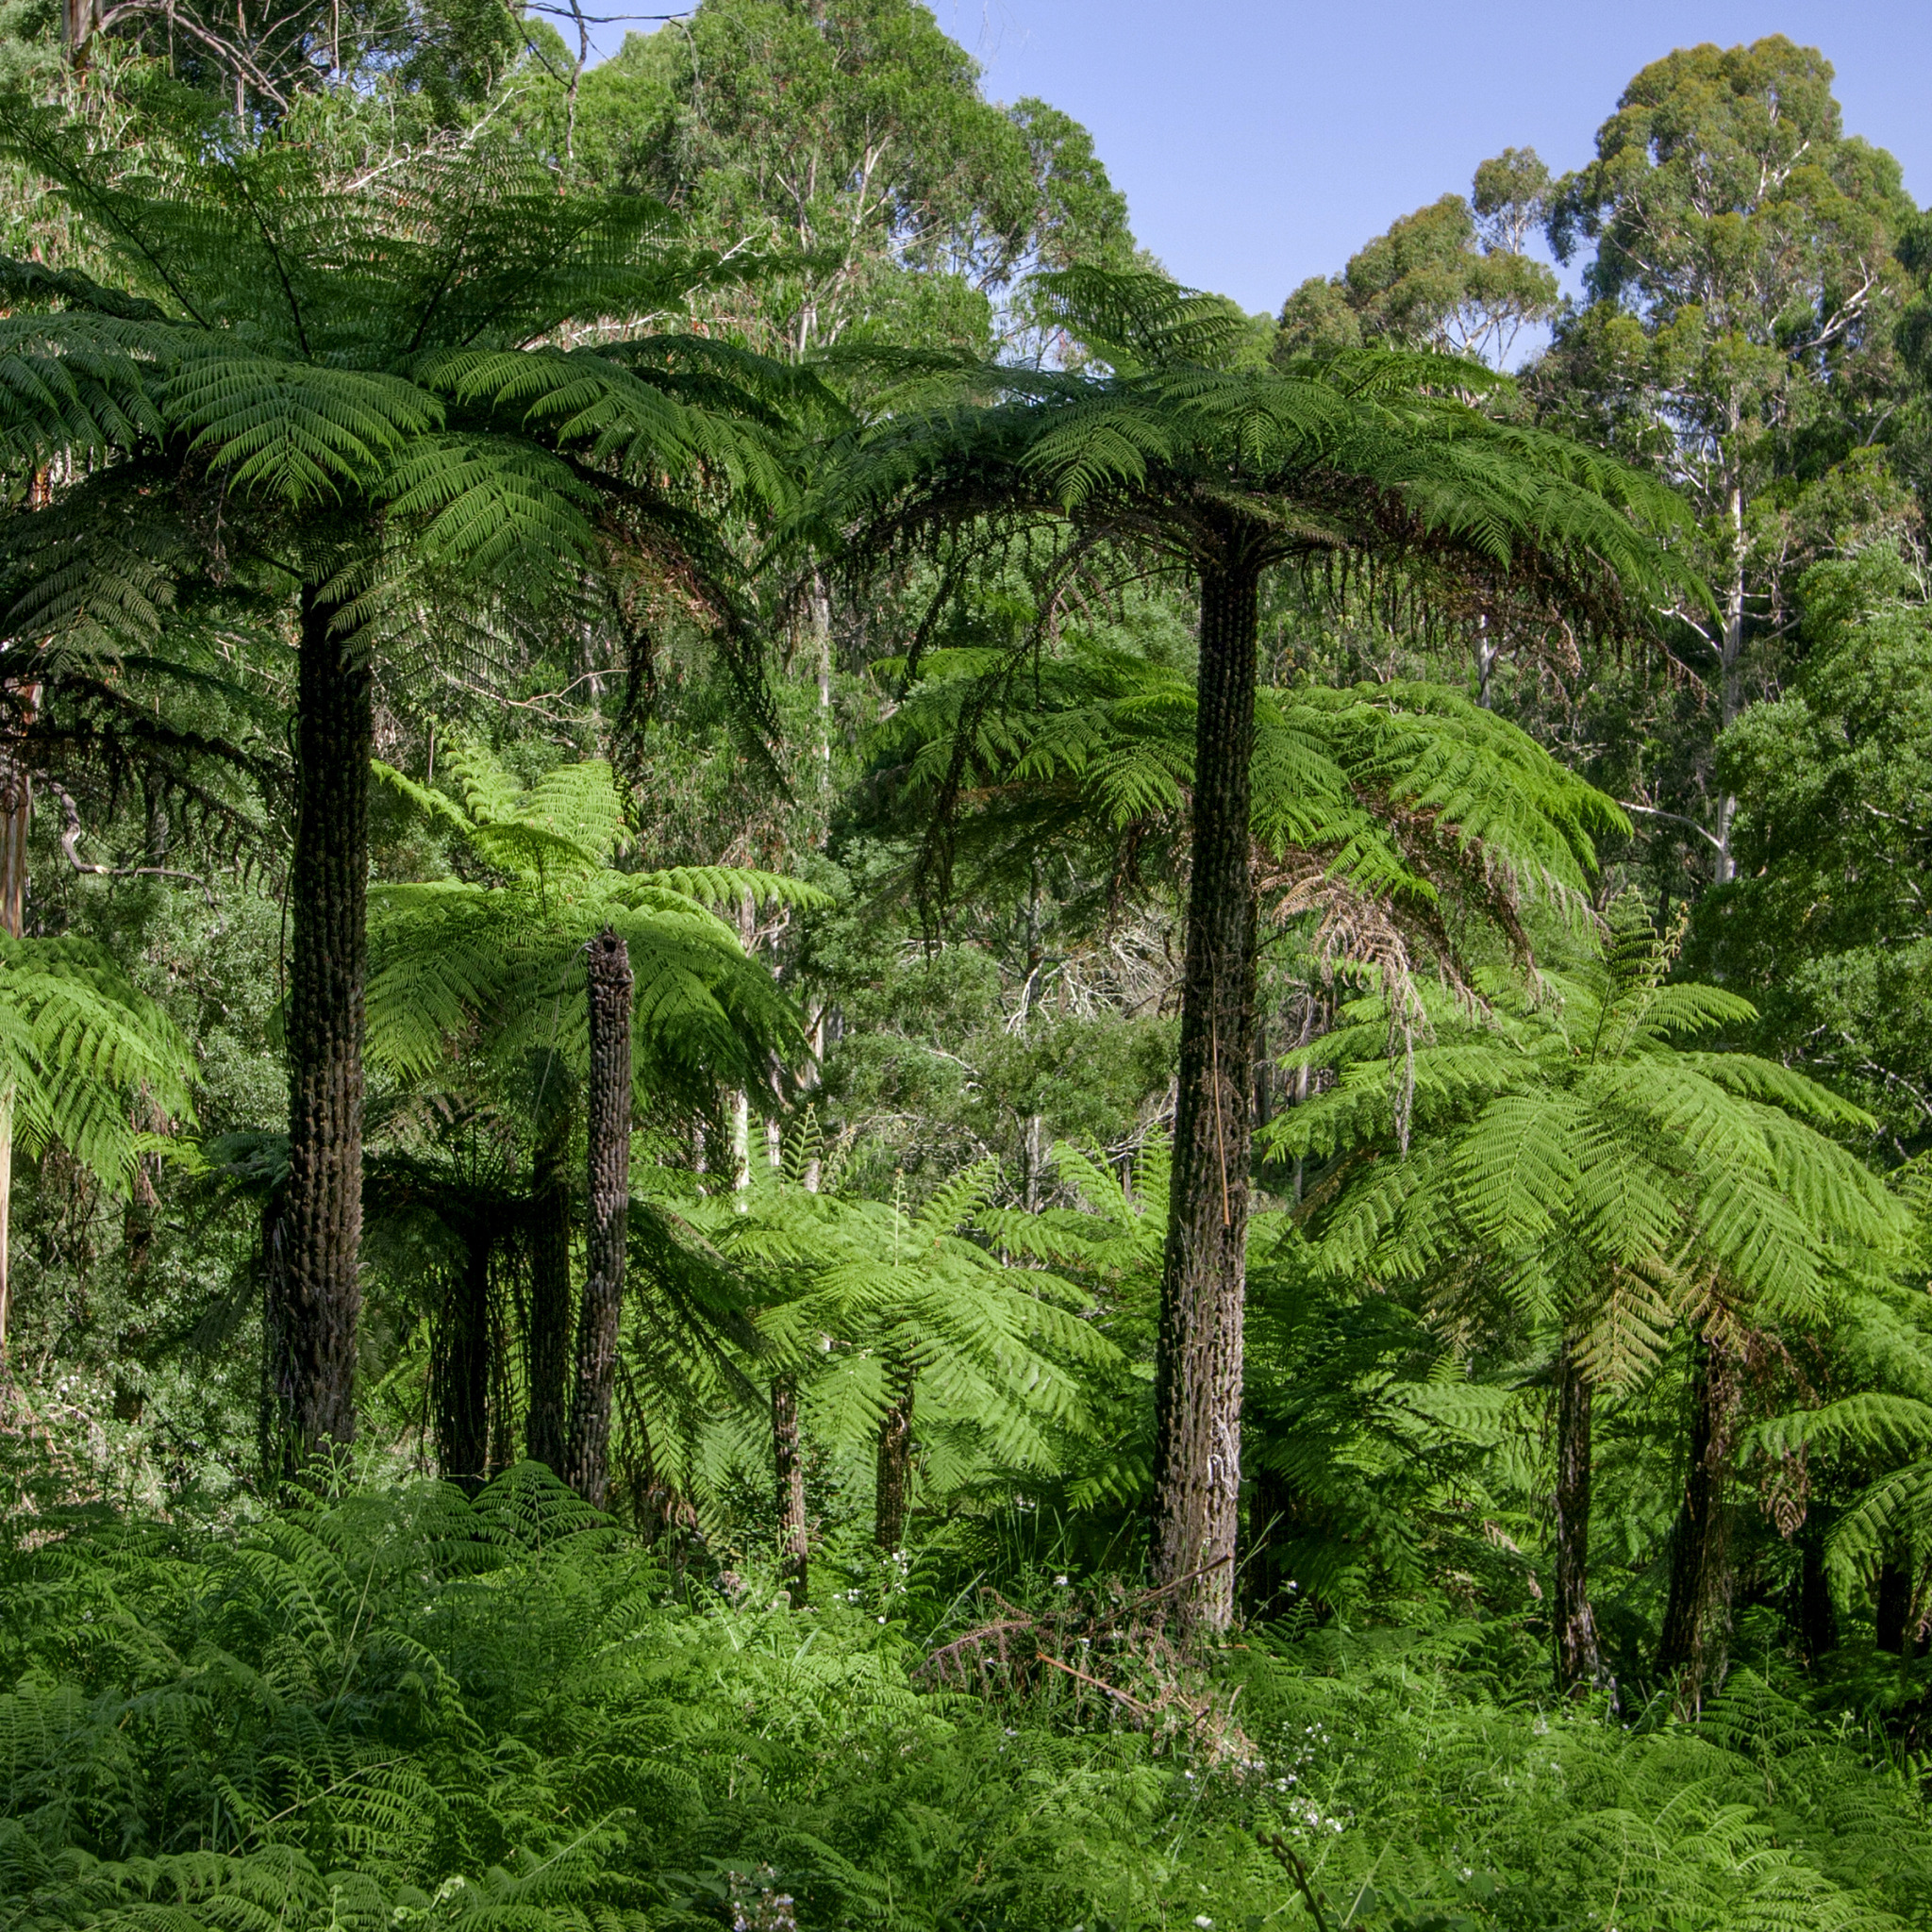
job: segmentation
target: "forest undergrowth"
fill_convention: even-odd
[[[1730,1674],[1692,1725],[1667,1702],[1552,1701],[1543,1639],[1522,1623],[1407,1611],[1404,1624],[1282,1618],[1189,1657],[1162,1635],[1158,1606],[1137,1584],[1019,1558],[1041,1535],[937,1541],[908,1559],[852,1559],[809,1611],[793,1612],[774,1575],[687,1564],[671,1541],[651,1552],[527,1463],[469,1498],[448,1484],[363,1482],[252,1523],[43,1507],[9,1518],[0,1650],[0,1924],[8,1927],[646,1926],[1138,1927],[1624,1928],[1870,1927],[1927,1924],[1932,1856],[1919,1761],[1889,1744],[1875,1708],[1912,1688],[1890,1658],[1864,1688],[1874,1717],[1852,1717],[1843,1683],[1827,1719],[1798,1669],[1743,1630]]]

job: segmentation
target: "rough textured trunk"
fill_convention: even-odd
[[[1587,1567],[1591,1484],[1591,1388],[1574,1362],[1571,1342],[1564,1341],[1557,1364],[1557,1446],[1555,1602],[1553,1607],[1557,1682],[1559,1692],[1579,1695],[1602,1680],[1601,1657],[1588,1590]]]
[[[279,1240],[271,1245],[267,1439],[271,1472],[293,1475],[319,1443],[349,1443],[355,1435],[355,1368],[359,1307],[368,792],[373,712],[370,670],[355,641],[334,632],[338,608],[307,586],[301,596],[296,744],[299,802],[290,881],[291,954],[286,1032],[290,1084],[289,1170]]]
[[[1720,1345],[1701,1337],[1693,1344],[1690,1426],[1684,1493],[1674,1532],[1671,1579],[1657,1658],[1658,1674],[1677,1677],[1682,1697],[1694,1706],[1712,1662],[1712,1641],[1721,1641],[1729,1601],[1724,1486],[1735,1384],[1732,1360]]]
[[[895,1370],[891,1401],[879,1424],[876,1458],[874,1541],[880,1550],[892,1553],[902,1547],[909,1498],[913,1415],[917,1368],[909,1358],[903,1358]]]
[[[612,1401],[624,1283],[629,1199],[632,974],[625,942],[608,927],[589,946],[590,1078],[588,1115],[589,1225],[586,1278],[578,1322],[575,1361],[565,1461],[565,1479],[590,1503],[601,1509],[607,1498]]]
[[[568,1371],[572,1307],[570,1262],[572,1205],[568,1174],[569,1116],[561,1107],[549,1110],[534,1160],[529,1213],[530,1293],[526,1351],[528,1395],[525,1454],[562,1475],[566,1466]]]
[[[1254,728],[1258,571],[1246,567],[1205,572],[1202,588],[1191,861],[1179,1050],[1171,1208],[1165,1250],[1157,1359],[1152,1566],[1156,1584],[1175,1586],[1174,1607],[1183,1625],[1219,1632],[1231,1621],[1239,1499],[1244,1257],[1250,1161],[1255,912],[1250,847],[1251,758]]]
[[[795,1377],[786,1374],[774,1378],[771,1391],[776,1508],[778,1514],[780,1574],[793,1608],[804,1608],[808,1600],[808,1526],[807,1519],[802,1449]]]
[[[437,1341],[437,1450],[442,1475],[474,1495],[483,1487],[488,1475],[491,1348],[490,1271],[493,1244],[487,1232],[472,1230],[462,1268],[449,1281]]]

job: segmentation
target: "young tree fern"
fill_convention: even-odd
[[[1191,575],[1200,584],[1199,668],[1174,1177],[1159,1347],[1154,1568],[1162,1583],[1192,1579],[1179,1596],[1185,1617],[1217,1628],[1230,1616],[1237,1497],[1242,1274],[1251,1128],[1252,988],[1256,953],[1251,834],[1258,595],[1269,569],[1374,561],[1385,582],[1453,624],[1488,620],[1527,633],[1562,622],[1620,625],[1681,575],[1650,532],[1682,517],[1669,493],[1578,446],[1490,420],[1465,400],[1494,382],[1477,367],[1435,358],[1364,354],[1264,369],[1244,365],[1245,323],[1226,306],[1150,275],[1077,270],[1044,284],[1067,337],[1094,358],[1062,371],[997,366],[974,371],[936,405],[905,408],[858,440],[826,491],[822,518],[857,532],[863,558],[936,547],[953,571],[1022,527],[1066,531],[1068,569],[1120,551]]]
[[[473,877],[373,889],[368,1019],[371,1059],[408,1081],[441,1079],[460,1058],[486,1088],[528,1122],[536,1155],[529,1198],[530,1301],[527,1324],[527,1454],[566,1468],[565,1340],[571,1330],[570,1202],[560,1167],[576,1122],[599,1107],[584,956],[607,935],[629,962],[627,1080],[612,1108],[648,1122],[703,1110],[719,1083],[759,1090],[775,1056],[782,1064],[805,1052],[799,1018],[763,963],[746,956],[735,925],[708,908],[743,896],[816,904],[814,891],[779,876],[714,867],[627,874],[613,865],[625,835],[623,806],[609,766],[601,759],[557,767],[526,790],[478,746],[458,743],[446,756],[464,804],[376,764],[375,774],[458,841]],[[610,1386],[606,1378],[594,1404],[608,1436]],[[568,1428],[599,1432],[588,1410]]]
[[[208,578],[242,581],[290,620],[298,640],[295,746],[299,787],[291,890],[290,1170],[275,1260],[269,1382],[284,1464],[354,1433],[368,771],[374,659],[437,628],[500,625],[579,591],[616,555],[696,586],[723,586],[729,569],[704,512],[732,495],[771,496],[782,481],[758,432],[790,377],[712,341],[651,331],[716,264],[675,244],[664,210],[635,196],[563,196],[541,166],[480,149],[418,155],[338,178],[320,149],[282,137],[248,148],[196,125],[143,172],[91,147],[87,129],[16,95],[0,104],[0,151],[51,183],[126,286],[15,261],[0,265],[9,317],[1,325],[0,443],[15,467],[56,465],[68,480],[51,508],[8,531],[16,595],[8,631],[48,647],[103,622],[129,641],[153,635],[175,584]]]
[[[875,1540],[882,1549],[900,1549],[913,1486],[912,1429],[916,1421],[921,1488],[934,1497],[1055,1474],[1079,1455],[1095,1428],[1088,1393],[1092,1378],[1119,1360],[1115,1347],[1090,1320],[1091,1296],[1045,1268],[1010,1264],[991,1245],[992,1232],[1016,1219],[989,1208],[998,1164],[984,1160],[952,1177],[917,1208],[841,1194],[836,1185],[804,1186],[808,1153],[795,1135],[781,1170],[758,1161],[746,1185],[663,1203],[740,1281],[752,1329],[742,1364],[764,1381],[788,1387],[805,1430],[838,1459],[869,1459],[875,1467]],[[804,1552],[792,1551],[796,1598],[804,1598]]]
[[[1628,1388],[1656,1365],[1673,1331],[1687,1324],[1722,1347],[1745,1324],[1815,1314],[1837,1270],[1897,1241],[1900,1214],[1881,1185],[1824,1131],[1866,1124],[1859,1111],[1781,1065],[1697,1043],[1752,1016],[1746,1002],[1719,989],[1665,980],[1674,945],[1655,933],[1640,899],[1628,893],[1612,904],[1606,946],[1577,971],[1546,974],[1533,996],[1504,981],[1485,985],[1486,1009],[1430,994],[1428,1033],[1391,1057],[1389,1000],[1374,992],[1345,1010],[1337,1030],[1305,1056],[1338,1075],[1337,1084],[1271,1125],[1269,1144],[1336,1163],[1319,1189],[1320,1254],[1326,1268],[1364,1278],[1414,1282],[1444,1335],[1515,1326],[1540,1336],[1553,1359],[1557,1408],[1556,1674],[1566,1690],[1594,1680],[1602,1669],[1586,1582],[1592,1391]]]

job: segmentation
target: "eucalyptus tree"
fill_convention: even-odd
[[[1660,1664],[1698,1674],[1722,1595],[1721,1526],[1731,1358],[1750,1327],[1818,1317],[1836,1275],[1897,1247],[1902,1219],[1881,1184],[1829,1136],[1868,1124],[1858,1109],[1777,1062],[1701,1043],[1752,1020],[1753,1008],[1733,992],[1665,978],[1674,954],[1634,893],[1613,902],[1604,946],[1574,971],[1546,972],[1538,997],[1492,982],[1486,1014],[1442,999],[1423,1040],[1390,1056],[1390,994],[1371,991],[1310,1055],[1338,1083],[1273,1124],[1276,1144],[1332,1162],[1318,1223],[1321,1262],[1340,1275],[1414,1288],[1445,1337],[1517,1329],[1547,1351],[1556,1395],[1555,1654],[1557,1687],[1572,1691],[1602,1679],[1603,1664],[1587,1579],[1594,1391],[1626,1390],[1654,1370],[1674,1333],[1693,1330],[1696,1388]]]
[[[1728,728],[1781,666],[1775,653],[1789,625],[1791,565],[1818,553],[1805,525],[1833,522],[1834,469],[1898,433],[1903,373],[1893,336],[1910,288],[1895,251],[1917,218],[1893,156],[1844,132],[1829,61],[1818,51],[1774,34],[1746,45],[1681,48],[1638,72],[1597,133],[1595,158],[1550,191],[1547,231],[1561,260],[1593,244],[1584,274],[1588,301],[1564,319],[1529,388],[1544,419],[1654,466],[1686,494],[1698,515],[1703,566],[1718,596],[1714,612],[1682,611],[1698,635],[1691,660],[1718,699],[1695,729]],[[1696,818],[1720,884],[1734,877],[1735,791],[1709,765],[1707,737],[1692,778],[1709,793],[1667,801]]]
[[[1252,996],[1257,958],[1252,824],[1258,597],[1271,569],[1374,566],[1394,605],[1416,597],[1450,622],[1498,612],[1519,628],[1564,622],[1605,627],[1639,620],[1642,600],[1677,582],[1674,560],[1640,520],[1668,527],[1679,514],[1669,492],[1564,441],[1496,425],[1464,399],[1492,379],[1477,364],[1376,353],[1257,368],[1246,318],[1156,276],[1076,269],[1045,280],[1041,292],[1087,359],[1069,369],[986,365],[928,407],[905,406],[857,439],[817,512],[850,540],[855,566],[925,549],[944,557],[943,585],[972,558],[1030,530],[1063,536],[1067,574],[1117,558],[1191,576],[1199,583],[1197,702],[1173,1199],[1158,1362],[1153,1563],[1158,1581],[1175,1586],[1182,1617],[1221,1628],[1230,1616],[1238,1491],[1242,1270],[1251,1138]]]
[[[1340,275],[1309,278],[1292,292],[1280,309],[1275,354],[1290,358],[1318,347],[1359,346],[1364,341],[1436,349],[1476,357],[1499,367],[1507,364],[1524,331],[1549,323],[1560,308],[1557,278],[1548,266],[1524,251],[1529,233],[1542,225],[1550,186],[1548,172],[1533,149],[1509,149],[1477,168],[1470,199],[1451,193],[1400,220],[1352,256]]]
[[[0,149],[47,179],[127,288],[20,262],[0,266],[9,303],[0,430],[13,464],[60,467],[69,481],[50,507],[8,532],[29,583],[8,622],[13,635],[45,640],[108,611],[134,641],[161,628],[175,584],[218,579],[252,590],[264,622],[293,636],[298,795],[291,872],[290,1165],[283,1210],[269,1248],[268,1388],[284,1464],[355,1433],[369,764],[375,660],[419,666],[438,636],[490,637],[585,592],[617,563],[702,591],[724,583],[729,564],[704,512],[741,489],[756,496],[780,480],[752,425],[772,420],[765,367],[718,342],[652,331],[713,268],[713,258],[677,246],[659,206],[632,196],[565,196],[539,165],[479,150],[407,154],[380,170],[336,173],[324,147],[283,137],[249,148],[199,127],[133,161],[91,148],[87,129],[16,96],[0,106]]]

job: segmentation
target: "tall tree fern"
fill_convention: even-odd
[[[195,126],[142,171],[91,148],[87,128],[16,96],[0,105],[0,150],[49,182],[125,280],[121,288],[25,263],[0,264],[8,303],[0,434],[14,465],[58,464],[73,481],[51,508],[10,532],[16,592],[8,631],[53,643],[102,623],[133,641],[153,634],[177,582],[214,575],[244,578],[287,612],[298,641],[295,744],[300,789],[291,884],[290,1164],[284,1209],[271,1252],[270,1390],[285,1464],[354,1433],[368,782],[373,659],[439,625],[497,624],[575,594],[617,554],[722,585],[726,564],[703,512],[733,493],[771,494],[781,481],[758,432],[784,378],[716,342],[652,331],[714,264],[675,245],[663,209],[633,196],[562,196],[541,167],[484,150],[420,155],[338,179],[319,152],[290,137],[250,147]]]
[[[571,1330],[570,1193],[560,1169],[576,1124],[599,1108],[585,957],[592,945],[622,947],[634,989],[626,991],[628,1063],[607,1110],[662,1125],[704,1111],[719,1084],[758,1090],[773,1061],[797,1060],[806,1050],[798,1015],[763,963],[746,955],[736,927],[711,908],[745,895],[814,904],[821,895],[785,877],[715,867],[626,874],[613,864],[625,841],[623,803],[606,761],[559,765],[528,788],[520,785],[479,745],[458,743],[444,762],[463,803],[377,764],[376,774],[457,841],[470,877],[374,889],[369,1016],[371,1058],[406,1081],[437,1084],[467,1075],[526,1120],[534,1153],[529,1199],[530,1298],[526,1324],[527,1453],[561,1471],[566,1467],[566,1342]]]
[[[1723,1348],[1747,1324],[1815,1314],[1835,1274],[1897,1242],[1901,1216],[1887,1191],[1828,1132],[1869,1124],[1859,1111],[1779,1064],[1699,1043],[1753,1013],[1735,993],[1665,979],[1674,950],[1633,893],[1613,902],[1605,948],[1576,971],[1546,974],[1534,996],[1492,983],[1486,1010],[1433,997],[1429,1037],[1391,1058],[1388,1000],[1372,992],[1307,1057],[1337,1074],[1337,1084],[1270,1127],[1273,1145],[1335,1163],[1320,1190],[1316,1224],[1324,1265],[1364,1278],[1414,1282],[1448,1340],[1464,1324],[1515,1324],[1545,1338],[1557,1408],[1556,1674],[1567,1690],[1602,1674],[1587,1583],[1592,1392],[1628,1387],[1655,1367],[1672,1333],[1685,1324]]]
[[[1067,371],[986,367],[931,408],[907,407],[860,440],[830,488],[824,512],[873,557],[934,546],[954,569],[1022,527],[1067,532],[1067,569],[1112,549],[1192,575],[1200,584],[1200,645],[1174,1177],[1159,1349],[1154,1566],[1188,1618],[1218,1628],[1231,1614],[1239,1458],[1242,1273],[1251,1130],[1252,991],[1256,955],[1251,834],[1258,596],[1268,570],[1374,560],[1387,583],[1454,621],[1490,620],[1531,631],[1563,621],[1613,625],[1678,575],[1649,532],[1681,517],[1668,493],[1574,444],[1493,423],[1465,400],[1494,381],[1477,367],[1431,358],[1365,355],[1261,369],[1246,363],[1247,325],[1225,303],[1191,294],[1157,276],[1077,270],[1049,279],[1044,292],[1066,334],[1091,358]]]

